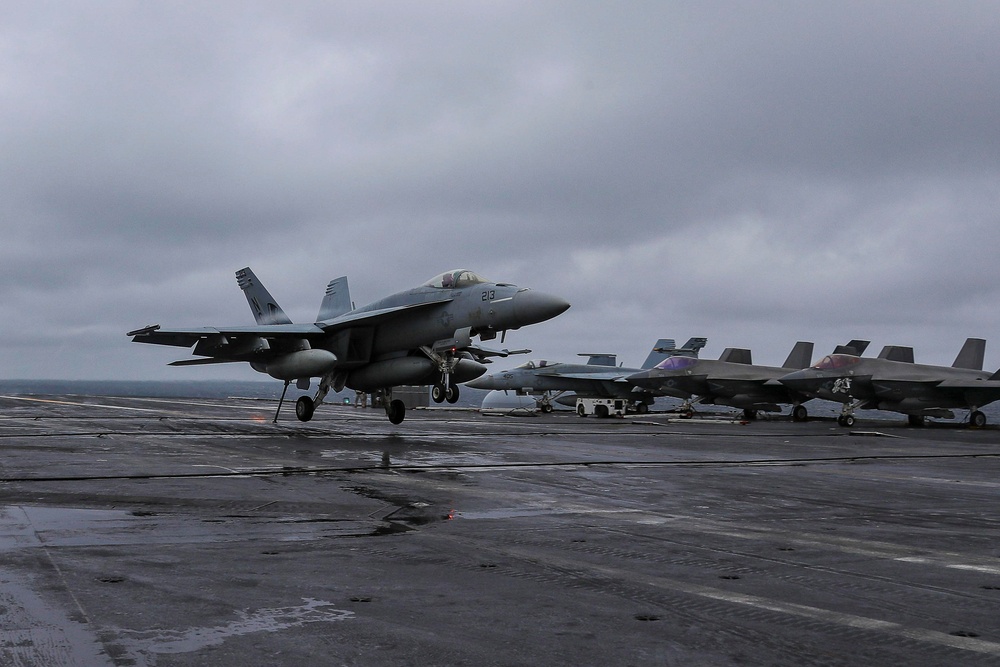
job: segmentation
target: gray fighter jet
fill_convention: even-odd
[[[254,314],[257,326],[165,329],[156,324],[129,333],[134,342],[190,347],[198,358],[171,363],[180,366],[247,361],[253,369],[285,382],[275,422],[289,384],[294,381],[300,389],[309,389],[310,378],[321,378],[315,397],[301,396],[296,403],[296,416],[306,422],[331,389],[338,392],[345,387],[366,392],[380,392],[389,420],[396,425],[405,418],[404,402],[391,399],[394,385],[433,384],[432,397],[436,402],[458,400],[458,383],[480,376],[486,369],[480,362],[489,356],[508,356],[508,350],[489,350],[472,344],[473,336],[489,341],[508,331],[553,318],[571,306],[559,297],[505,283],[491,282],[466,269],[447,271],[421,285],[354,309],[345,276],[329,282],[315,324],[293,324],[248,267],[237,272],[237,279]]]
[[[986,417],[979,408],[1000,398],[1000,371],[992,373],[982,371],[985,349],[985,340],[968,338],[952,366],[948,367],[913,363],[912,348],[889,346],[876,358],[865,358],[851,354],[831,354],[809,368],[783,376],[779,381],[790,389],[808,395],[842,403],[843,407],[838,422],[843,426],[854,426],[856,409],[881,409],[906,414],[911,425],[920,426],[927,416],[954,419],[953,409],[969,409],[969,424],[979,427],[986,425]]]
[[[656,393],[634,387],[626,381],[627,377],[642,370],[651,368],[662,360],[672,355],[697,356],[698,352],[708,341],[704,338],[692,338],[680,348],[676,348],[674,339],[659,339],[640,368],[626,368],[617,366],[616,354],[579,354],[590,358],[586,364],[577,364],[539,360],[529,361],[512,369],[488,375],[466,382],[467,386],[479,389],[514,391],[520,395],[535,395],[540,409],[544,412],[552,412],[552,401],[562,402],[566,397],[565,392],[573,392],[572,404],[577,396],[596,398],[620,398],[628,400],[628,410],[644,414],[656,397]]]
[[[628,376],[628,382],[643,389],[688,399],[692,396],[698,396],[695,401],[688,400],[680,409],[690,411],[693,403],[711,404],[742,408],[746,419],[755,419],[759,410],[776,412],[780,411],[779,404],[793,404],[792,416],[795,421],[806,420],[808,412],[803,404],[809,397],[793,391],[777,382],[777,378],[789,373],[791,369],[800,369],[809,366],[814,343],[801,341],[796,343],[782,367],[753,366],[750,349],[727,348],[718,360],[702,359],[675,356],[667,359],[652,369]]]

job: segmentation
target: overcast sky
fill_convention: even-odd
[[[313,321],[327,281],[346,273],[359,306],[455,267],[560,295],[574,304],[563,316],[510,334],[506,345],[534,348],[533,357],[570,361],[578,352],[614,352],[625,365],[638,365],[658,337],[707,336],[706,356],[717,357],[724,347],[750,347],[757,363],[778,365],[796,340],[814,340],[818,355],[851,338],[916,347],[916,361],[949,365],[967,336],[987,337],[987,366],[1000,367],[1000,115],[1000,3],[992,2],[503,2],[3,2],[0,17],[0,377],[90,379],[264,379],[244,365],[177,369],[164,366],[187,350],[130,344],[124,332],[153,322],[168,326],[243,325],[253,321],[233,272],[249,264],[294,321]]]

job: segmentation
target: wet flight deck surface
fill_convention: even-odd
[[[158,399],[63,396],[0,397],[0,664],[7,665],[620,665],[998,665],[1000,656],[1000,430],[861,421],[850,431],[830,421],[675,422],[654,414],[622,420],[581,419],[570,413],[530,417],[489,417],[469,411],[415,410],[396,427],[378,410],[327,405],[306,425],[288,413],[278,426],[270,423],[274,403],[254,400]]]

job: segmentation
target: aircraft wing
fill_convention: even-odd
[[[232,343],[246,342],[252,345],[254,340],[311,339],[321,338],[332,331],[351,326],[377,324],[400,312],[430,307],[452,301],[448,298],[420,303],[345,314],[341,316],[315,324],[280,324],[231,327],[205,327],[185,329],[164,329],[157,325],[152,325],[127,333],[135,342],[182,347],[190,347],[204,341],[223,341],[227,344]]]
[[[1000,399],[1000,380],[949,380],[939,383],[936,389],[950,394],[963,396],[969,403],[981,407]]]
[[[504,358],[514,354],[526,354],[532,351],[529,349],[511,350],[505,349],[497,350],[476,346],[470,346],[464,349],[472,354],[481,362],[488,362],[488,357],[499,357]]]
[[[361,324],[366,325],[373,325],[381,322],[400,312],[417,310],[450,302],[454,299],[447,298],[413,304],[409,304],[367,311],[353,311],[332,319],[319,322],[316,326],[327,332],[350,326]]]
[[[228,339],[236,339],[254,337],[265,338],[306,338],[324,335],[323,329],[311,324],[280,324],[276,325],[263,325],[239,327],[226,327],[220,328],[208,327],[185,329],[163,329],[156,325],[127,333],[135,342],[182,347],[189,347],[204,339],[215,337],[224,337]]]
[[[616,367],[605,371],[566,373],[553,372],[551,373],[538,373],[539,376],[572,379],[614,382],[624,382],[627,377],[638,371],[629,368],[627,373]]]

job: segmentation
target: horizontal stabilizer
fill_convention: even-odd
[[[238,363],[240,360],[217,358],[200,358],[196,359],[192,359],[176,361],[169,363],[170,366],[194,366],[227,363]]]
[[[984,339],[972,338],[968,338],[965,342],[954,362],[952,367],[982,371],[984,361],[986,341]]]

